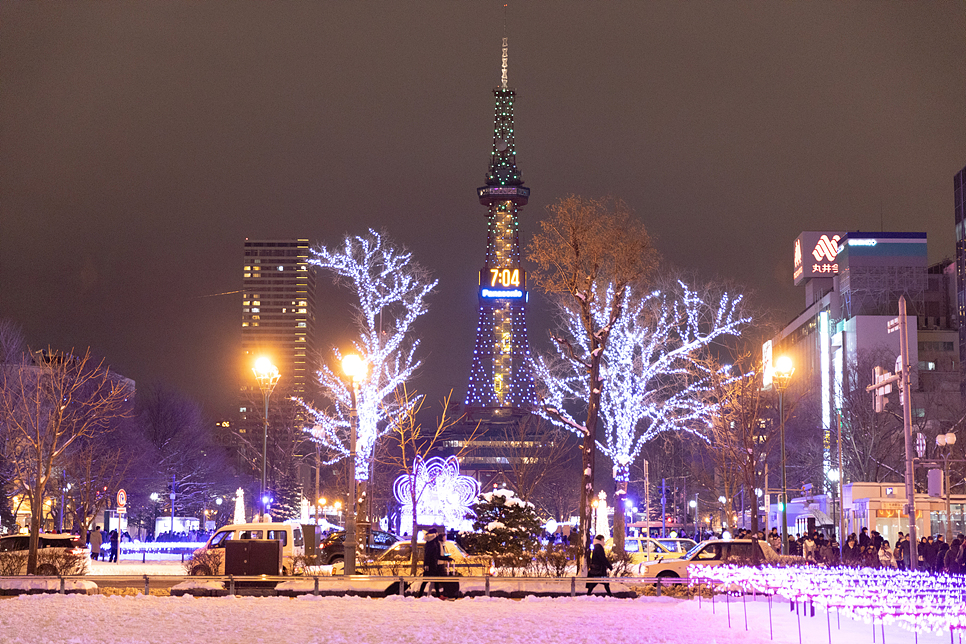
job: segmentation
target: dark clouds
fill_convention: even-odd
[[[168,379],[220,415],[231,407],[240,314],[237,296],[204,297],[240,288],[243,237],[303,236],[333,244],[343,233],[384,227],[435,271],[442,285],[423,327],[428,358],[421,388],[436,398],[451,387],[464,394],[476,321],[475,280],[485,244],[484,210],[474,197],[486,169],[503,21],[501,3],[439,2],[265,3],[261,2],[3,3],[0,15],[0,315],[19,321],[34,345],[91,346],[123,372],[138,380]],[[646,2],[524,2],[509,11],[510,82],[517,90],[517,159],[534,196],[523,214],[523,234],[533,230],[547,203],[567,193],[622,196],[644,219],[666,257],[676,264],[740,280],[762,293],[788,319],[800,310],[803,298],[790,279],[790,242],[804,229],[884,229],[928,231],[932,261],[953,254],[952,175],[966,164],[964,68],[966,13],[960,3],[836,2]],[[325,332],[337,340],[346,332],[342,307],[327,299]],[[530,326],[532,344],[542,347],[549,318],[535,299]]]

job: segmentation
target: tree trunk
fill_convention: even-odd
[[[598,347],[597,339],[592,334],[591,339],[592,357],[589,378],[589,391],[588,410],[582,457],[583,464],[581,497],[579,542],[581,547],[581,556],[580,575],[586,575],[589,565],[592,523],[592,510],[590,501],[594,493],[594,468],[596,449],[596,429],[600,399],[600,392],[599,371],[600,359],[599,352],[592,351]]]
[[[27,568],[27,574],[30,575],[36,574],[42,506],[42,492],[36,488],[32,493],[30,502],[31,514],[29,545]]]
[[[414,491],[412,494],[412,527],[410,544],[411,546],[411,563],[410,576],[416,576],[417,570],[417,546],[418,542],[417,535],[418,524],[417,503],[417,496]],[[415,490],[415,477],[413,474],[411,489]]]
[[[614,510],[613,531],[613,551],[623,553],[625,549],[625,512],[626,508],[624,502],[626,495],[626,483],[616,480],[613,497]]]
[[[617,464],[614,471],[614,493],[612,497],[614,508],[614,521],[613,525],[614,539],[614,548],[622,553],[625,551],[626,515],[626,499],[628,483],[630,479],[630,468],[629,464]]]

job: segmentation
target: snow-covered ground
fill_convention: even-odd
[[[143,563],[139,560],[122,560],[118,563],[112,563],[101,561],[91,561],[90,575],[99,576],[134,575],[185,575],[186,571],[180,560],[174,561],[148,561]]]
[[[797,617],[784,601],[774,601],[771,612],[774,626],[774,641],[769,638],[769,607],[767,601],[716,600],[713,613],[711,603],[661,598],[622,600],[599,597],[512,600],[479,598],[446,601],[430,598],[390,598],[384,599],[304,597],[298,598],[220,598],[128,597],[36,595],[0,600],[0,641],[11,644],[152,644],[156,643],[244,641],[248,644],[288,642],[392,644],[452,641],[485,644],[541,643],[682,644],[762,644],[772,641],[789,644],[799,643],[798,618],[802,624],[802,643],[819,644],[829,641],[829,624],[832,644],[860,644],[884,641],[878,625],[874,641],[871,625],[843,619],[838,629],[834,613],[829,621],[819,610],[814,617]],[[886,626],[884,642],[913,642],[913,634]],[[944,644],[950,642],[950,634],[918,636],[920,644]],[[744,616],[747,607],[749,631],[744,630]]]

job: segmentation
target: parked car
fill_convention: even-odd
[[[51,533],[39,535],[38,554],[36,574],[43,576],[70,575],[82,575],[90,573],[90,549],[78,544],[76,535]],[[21,575],[26,573],[29,550],[29,534],[0,536],[0,575]]]
[[[319,550],[319,563],[326,565],[331,565],[344,559],[345,541],[345,531],[338,531],[330,534],[321,542]],[[371,538],[364,548],[369,557],[376,557],[393,546],[400,538],[388,532],[372,531]]]
[[[697,545],[692,539],[666,538],[659,538],[640,536],[627,536],[625,540],[625,550],[631,557],[631,564],[637,564],[647,561],[670,559],[678,559],[684,557],[690,549]],[[609,553],[613,547],[614,539],[608,539],[605,543],[605,550]]]
[[[411,571],[412,555],[411,541],[406,540],[398,542],[372,562],[357,565],[356,574],[376,576],[409,576]],[[463,549],[453,542],[445,541],[441,543],[443,556],[449,559],[448,567],[454,575],[465,576],[482,576],[491,573],[492,561],[489,557],[468,555]],[[417,565],[417,575],[421,576],[423,572],[422,567],[424,542],[418,542],[416,551]],[[332,575],[344,575],[344,561],[339,561],[333,565]],[[398,582],[387,584],[386,594],[398,594]]]
[[[282,575],[292,574],[294,567],[294,557],[304,555],[304,543],[301,526],[285,523],[245,523],[227,525],[217,530],[202,547],[195,551],[194,558],[200,560],[190,568],[190,574],[204,576],[224,574],[224,549],[230,540],[260,539],[279,540],[282,544],[283,559],[282,564]],[[214,557],[211,564],[200,556],[209,551],[220,551],[221,557]]]
[[[682,558],[678,559],[639,563],[637,569],[639,575],[645,577],[672,578],[688,578],[688,570],[690,566],[715,566],[727,563],[745,563],[778,562],[780,557],[766,542],[755,539],[736,539],[732,540],[706,540],[697,545]]]

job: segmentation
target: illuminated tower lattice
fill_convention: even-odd
[[[521,413],[530,408],[535,400],[526,325],[527,292],[525,271],[521,268],[518,216],[520,208],[527,204],[530,190],[524,186],[516,164],[515,151],[513,107],[515,92],[507,87],[507,39],[503,38],[502,85],[494,90],[495,108],[493,147],[485,186],[478,188],[479,202],[487,207],[487,246],[485,264],[479,275],[479,307],[478,328],[466,402],[469,413],[486,410],[500,414]]]

